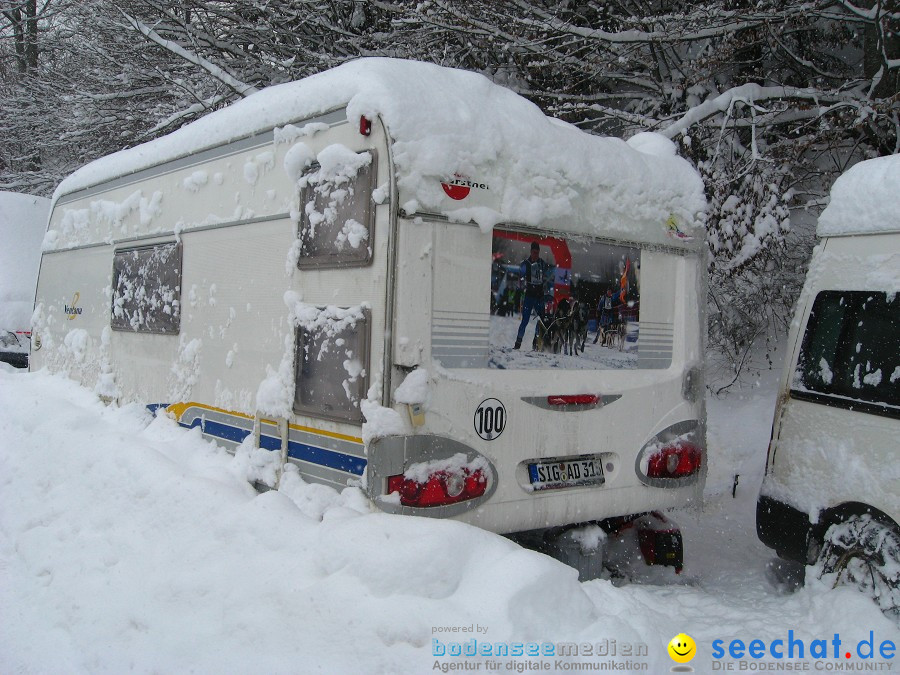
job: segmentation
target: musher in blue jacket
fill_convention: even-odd
[[[535,310],[540,317],[543,313],[545,281],[550,267],[540,256],[540,244],[535,240],[531,245],[530,257],[523,260],[520,266],[521,277],[525,282],[525,294],[523,302],[522,318],[518,331],[514,349],[519,349],[532,311]]]

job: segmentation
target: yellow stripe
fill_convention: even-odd
[[[246,414],[215,407],[195,402],[170,404],[165,411],[173,414],[180,421],[187,410],[194,407],[221,413],[227,415],[241,418],[252,421],[256,418]],[[300,425],[288,424],[290,429],[314,434],[351,442],[359,444],[363,444],[362,438]],[[261,418],[261,422],[277,425],[276,421],[266,418]]]

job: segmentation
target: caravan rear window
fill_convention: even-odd
[[[161,334],[178,334],[180,329],[180,311],[182,260],[182,247],[180,243],[171,242],[162,244],[124,249],[115,252],[113,266],[113,290],[111,314],[111,327],[116,330]]]
[[[333,145],[320,152],[318,159],[300,180],[302,209],[299,235],[301,246],[298,267],[336,267],[368,264],[371,259],[373,238],[374,212],[372,196],[376,171],[374,151],[356,153],[341,145]]]
[[[793,397],[878,414],[900,417],[900,298],[895,294],[861,291],[825,291],[817,294],[807,325],[791,392]]]

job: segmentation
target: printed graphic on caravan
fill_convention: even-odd
[[[649,133],[623,140],[597,137],[547,118],[533,104],[473,73],[390,59],[361,59],[302,81],[269,88],[153,142],[93,162],[66,179],[56,191],[40,274],[36,312],[42,348],[34,353],[34,367],[66,372],[112,402],[138,401],[169,414],[230,449],[253,442],[295,464],[306,479],[341,488],[360,485],[383,511],[456,518],[502,534],[665,510],[701,496],[706,466],[702,370],[704,200],[701,180],[668,140]],[[65,313],[76,292],[78,315],[72,322]]]

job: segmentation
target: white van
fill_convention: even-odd
[[[45,198],[26,194],[0,191],[0,361],[18,368],[27,368],[31,333],[31,321],[35,291],[41,254],[41,244],[47,223],[51,200]]]
[[[534,105],[479,75],[425,64],[384,59],[363,59],[299,82],[271,87],[151,143],[98,160],[66,179],[56,190],[38,286],[33,367],[66,372],[112,401],[141,401],[232,449],[255,431],[260,447],[281,451],[306,479],[338,487],[361,485],[384,512],[456,518],[502,534],[677,507],[701,496],[706,466],[703,384],[704,200],[701,179],[667,139],[644,133],[630,142],[593,136],[545,116]],[[522,349],[513,349],[521,323],[521,299],[497,312],[497,285],[509,267],[516,286],[535,242],[544,265]],[[594,343],[594,306],[607,289],[614,290],[630,339],[624,347]],[[541,338],[556,330],[579,330],[576,349],[532,350],[537,314],[543,317]],[[591,309],[577,325],[574,307]]]
[[[757,509],[758,537],[782,558],[808,564],[820,561],[820,573],[849,579],[870,590],[885,610],[899,613],[900,555],[900,348],[900,224],[897,215],[897,197],[900,192],[900,154],[858,163],[835,182],[830,203],[818,222],[820,244],[816,247],[789,334],[787,360],[775,417],[766,470]]]

